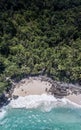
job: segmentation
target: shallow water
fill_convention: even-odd
[[[39,98],[37,101],[34,96],[33,99],[35,101],[32,106],[32,109],[31,107],[26,108],[16,108],[16,109],[10,106],[10,105],[3,109],[1,114],[0,115],[0,130],[81,130],[81,108],[74,107],[74,106],[62,105],[63,106],[57,105],[57,107],[54,107],[54,101],[56,106],[56,102],[55,98],[53,103],[53,98],[51,97],[46,100],[45,99],[44,94],[42,99],[42,96],[40,101]],[[29,102],[31,105],[31,101],[29,97],[30,102]],[[26,106],[28,105],[29,107],[29,104],[26,104]],[[62,102],[60,104],[64,101],[62,99]],[[36,106],[35,108],[35,104],[36,102]],[[40,102],[38,103],[38,100]],[[50,107],[52,109],[49,109]],[[40,104],[41,105],[37,105],[39,104]],[[21,107],[21,105],[19,106]],[[51,106],[52,104],[52,108]],[[48,109],[46,109],[47,107]],[[27,101],[28,103],[28,100]],[[15,101],[14,102],[15,104]],[[13,104],[12,105],[13,107]]]

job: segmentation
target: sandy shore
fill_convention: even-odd
[[[20,96],[35,95],[39,95],[47,93],[47,91],[51,88],[52,84],[48,81],[43,81],[39,78],[35,78],[37,79],[31,77],[29,78],[27,78],[22,80],[18,83],[16,85],[13,91],[12,96]],[[81,94],[77,95],[73,94],[68,96],[64,97],[67,99],[68,99],[73,102],[77,104],[81,105]]]
[[[77,95],[73,94],[68,96],[64,97],[67,99],[68,99],[73,102],[77,104],[81,105],[81,94]]]
[[[47,81],[40,81],[42,80],[38,78],[36,79],[30,77],[29,79],[24,79],[22,80],[16,85],[12,95],[17,96],[21,96],[34,95],[40,95],[46,93],[48,92],[45,92],[51,88],[51,84]]]

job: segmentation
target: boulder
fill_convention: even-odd
[[[13,95],[13,99],[15,100],[20,96],[15,95]]]

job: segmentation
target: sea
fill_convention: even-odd
[[[81,130],[81,106],[72,102],[65,98],[61,99],[56,99],[54,96],[50,95],[43,94],[41,95],[31,95],[23,97],[19,97],[18,99],[14,99],[6,106],[0,109],[0,130]]]

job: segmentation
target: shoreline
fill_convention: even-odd
[[[16,100],[19,97],[23,97],[31,95],[40,95],[45,94],[52,95],[56,98],[60,99],[65,98],[71,101],[72,102],[77,103],[75,104],[81,105],[81,87],[71,84],[57,82],[48,77],[42,76],[33,76],[35,77],[30,77],[24,78],[18,82],[14,83],[14,84],[10,91],[8,92],[10,93],[5,93],[6,104],[5,102],[4,104],[4,100],[0,106],[2,107],[3,106],[9,104],[9,103],[12,99]]]
[[[67,99],[74,103],[79,104],[77,105],[81,105],[81,94],[77,95],[74,94],[70,95],[69,95],[65,97]]]
[[[31,77],[23,79],[15,86],[13,93],[12,92],[12,97],[16,98],[15,99],[20,96],[24,97],[22,96],[37,95],[47,94],[50,95],[54,95],[54,97],[62,99],[60,98],[64,98],[64,97],[72,102],[77,103],[75,104],[81,105],[81,101],[80,103],[81,97],[81,92],[78,91],[80,91],[78,86],[73,86],[73,84],[60,84],[55,81],[54,82],[51,78],[43,77]]]

